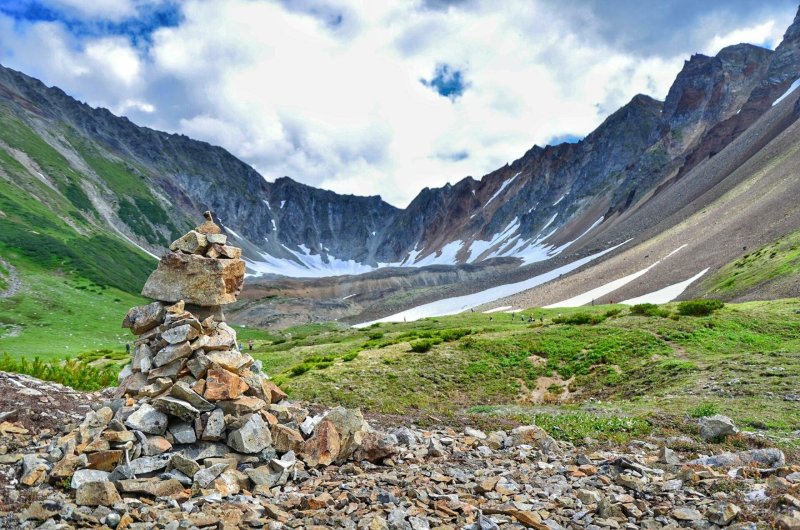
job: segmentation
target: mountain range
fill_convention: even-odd
[[[285,176],[269,183],[256,170],[221,148],[180,135],[152,130],[83,103],[20,72],[0,66],[0,256],[13,263],[12,254],[36,264],[81,275],[99,284],[138,292],[154,257],[161,254],[172,239],[197,223],[200,212],[212,210],[236,245],[243,247],[250,277],[246,300],[233,312],[244,322],[256,325],[282,323],[287,315],[360,321],[401,313],[409,308],[518,283],[520,287],[499,291],[458,307],[471,307],[501,299],[504,306],[557,304],[571,298],[588,303],[595,298],[631,299],[679,284],[703,271],[703,280],[687,285],[678,295],[712,295],[731,299],[798,295],[796,283],[785,279],[798,266],[791,250],[800,219],[797,209],[797,88],[800,75],[800,12],[775,51],[744,43],[727,47],[713,57],[696,54],[686,61],[663,101],[638,94],[579,142],[532,148],[515,161],[478,179],[469,177],[442,188],[425,188],[402,210],[378,198],[343,195],[305,185]],[[739,261],[738,274],[764,265],[754,253],[775,244],[775,274],[727,285]],[[617,281],[645,272],[617,286]]]

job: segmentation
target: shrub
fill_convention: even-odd
[[[653,317],[669,317],[670,313],[668,310],[660,308],[657,304],[645,303],[631,306],[630,311],[633,315]]]
[[[605,317],[610,318],[618,316],[621,312],[622,310],[619,308],[611,308],[604,313]]]
[[[14,360],[6,352],[0,360],[0,370],[30,375],[39,379],[56,382],[78,390],[93,391],[115,385],[119,367],[113,364],[100,367],[96,367],[77,359],[68,359],[61,361],[43,361],[37,357],[31,362],[26,359]]]
[[[305,363],[301,363],[301,364],[293,366],[290,370],[291,375],[294,377],[301,375],[311,370],[314,366],[313,364]]]
[[[598,324],[604,321],[606,317],[603,315],[597,315],[584,312],[574,313],[574,314],[557,317],[553,319],[553,322],[560,324],[570,324],[577,325]]]
[[[429,351],[433,346],[437,344],[437,341],[428,339],[424,340],[418,340],[411,343],[411,351],[418,353],[424,353]]]
[[[678,313],[685,316],[707,316],[724,307],[724,303],[715,299],[700,299],[696,300],[692,300],[678,303]]]
[[[359,354],[359,350],[354,350],[347,352],[341,359],[345,362],[350,362],[354,360]]]
[[[443,341],[448,342],[453,342],[473,333],[472,329],[448,329],[440,332],[440,337]]]
[[[704,402],[689,410],[689,415],[696,418],[712,416],[719,413],[719,408],[717,404],[713,402]]]
[[[368,334],[368,338],[371,340],[376,340],[381,339],[384,335],[385,334],[381,331],[375,331],[377,332],[372,332]]]

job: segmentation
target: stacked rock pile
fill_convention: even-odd
[[[157,301],[130,310],[122,323],[136,335],[132,361],[120,374],[120,384],[111,403],[87,414],[78,429],[58,440],[61,458],[51,466],[46,460],[30,458],[22,482],[30,486],[46,481],[56,482],[71,478],[78,505],[110,506],[121,501],[120,494],[181,498],[218,494],[224,496],[246,492],[270,495],[270,489],[285,484],[291,476],[306,469],[343,461],[354,455],[361,460],[378,461],[391,455],[396,444],[370,429],[359,412],[340,408],[315,416],[286,400],[287,396],[261,372],[259,363],[239,350],[235,330],[226,324],[222,306],[234,301],[242,286],[245,268],[240,249],[227,245],[226,237],[206,212],[206,222],[174,242],[144,286],[143,293]]]

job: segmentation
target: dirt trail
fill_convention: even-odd
[[[0,257],[0,265],[8,272],[8,276],[3,278],[7,283],[8,285],[6,289],[0,292],[0,298],[7,298],[12,296],[20,290],[21,286],[21,281],[15,267]]]

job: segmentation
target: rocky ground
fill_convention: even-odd
[[[59,438],[77,427],[86,410],[102,408],[102,394],[80,394],[65,388],[22,376],[0,373],[3,418],[0,424],[0,528],[65,528],[86,527],[139,528],[357,528],[384,529],[468,528],[472,529],[515,528],[555,529],[562,528],[800,528],[800,466],[787,464],[778,449],[753,450],[740,454],[690,461],[699,455],[686,450],[692,441],[682,438],[641,440],[620,447],[578,448],[558,442],[534,426],[485,433],[468,427],[457,431],[447,427],[422,429],[383,422],[393,446],[377,465],[361,460],[315,468],[298,461],[285,484],[271,487],[253,487],[248,479],[261,463],[243,461],[227,469],[225,478],[210,479],[205,488],[163,486],[172,479],[158,472],[144,474],[151,494],[123,491],[104,506],[72,489],[69,479],[26,487],[20,483],[30,471],[22,456],[35,454],[50,465],[60,458]]]

